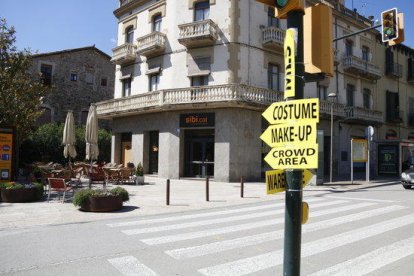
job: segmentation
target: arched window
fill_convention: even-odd
[[[272,90],[279,91],[280,88],[279,83],[279,66],[275,64],[269,63],[268,66],[268,88]]]
[[[125,32],[125,43],[131,43],[132,45],[134,38],[134,30],[132,26],[131,26],[127,28]]]
[[[363,90],[363,107],[367,109],[370,109],[371,107],[371,91],[369,89],[365,88]]]
[[[210,6],[209,1],[204,1],[200,2],[197,2],[194,7],[194,21],[200,21],[205,20],[209,18],[209,12]]]
[[[268,10],[268,26],[271,27],[269,26],[279,27],[279,20],[275,15],[275,9],[271,7],[269,7]]]
[[[152,22],[152,31],[156,31],[160,32],[161,30],[162,17],[161,14],[158,14],[154,16]]]
[[[346,50],[346,56],[352,56],[353,54],[353,46],[354,44],[352,40],[346,40],[345,44]]]

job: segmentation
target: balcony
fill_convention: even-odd
[[[212,20],[208,19],[208,20],[192,22],[190,23],[179,25],[179,36],[178,41],[183,45],[188,48],[200,46],[206,46],[215,44],[218,38],[218,28],[216,24]]]
[[[153,32],[148,35],[141,37],[137,39],[137,54],[142,55],[148,57],[146,58],[160,54],[164,52],[166,47],[166,35],[160,32],[156,31],[154,32]]]
[[[326,118],[330,116],[331,114],[331,107],[333,116],[337,117],[341,117],[341,118],[345,117],[344,104],[329,101],[325,100],[320,100],[320,117],[324,117]]]
[[[346,71],[349,73],[355,74],[369,79],[374,80],[380,79],[382,76],[380,68],[372,63],[355,56],[344,56],[343,61],[343,65],[344,71]]]
[[[389,123],[397,124],[401,124],[403,121],[404,116],[404,112],[401,110],[390,107],[388,107],[388,109],[386,112],[386,121]]]
[[[397,63],[392,63],[394,64],[387,64],[386,68],[386,75],[395,78],[401,78],[402,76],[403,69],[402,65]]]
[[[114,99],[97,103],[97,110],[99,118],[106,119],[136,114],[170,110],[176,109],[176,110],[189,108],[224,107],[240,107],[242,106],[246,108],[260,111],[264,111],[267,106],[274,102],[283,100],[283,94],[272,90],[239,84],[230,84],[226,85],[220,85],[161,90],[132,96]]]
[[[381,125],[383,122],[383,113],[380,111],[373,110],[359,107],[350,106],[346,106],[345,108],[344,106],[344,111],[345,117],[344,122],[350,123],[365,124],[363,123],[368,124]]]
[[[111,61],[116,64],[118,65],[122,65],[133,62],[135,61],[136,55],[135,50],[136,52],[136,46],[132,44],[128,43],[124,44],[113,49],[112,48],[113,53]]]
[[[285,31],[277,27],[273,26],[268,26],[270,27],[265,27],[262,31],[262,41],[263,47],[273,50],[279,50],[283,51],[285,34]]]

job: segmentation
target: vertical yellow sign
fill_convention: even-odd
[[[286,32],[284,44],[284,52],[285,74],[285,81],[284,94],[284,98],[295,97],[295,73],[296,75],[295,68],[295,46],[296,30],[292,28],[288,28]]]
[[[0,181],[10,181],[11,179],[12,157],[12,153],[13,147],[12,149],[13,134],[0,133]]]

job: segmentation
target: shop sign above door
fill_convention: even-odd
[[[215,113],[191,113],[189,114],[180,114],[180,128],[205,127],[214,127],[215,125]]]

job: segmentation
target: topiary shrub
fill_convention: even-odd
[[[127,191],[123,188],[121,187],[117,187],[113,189],[108,191],[107,191],[100,189],[83,189],[75,193],[74,197],[73,198],[73,204],[76,206],[83,206],[81,205],[88,201],[89,197],[98,197],[117,196],[121,196],[123,202],[128,201],[129,199],[129,195]]]

